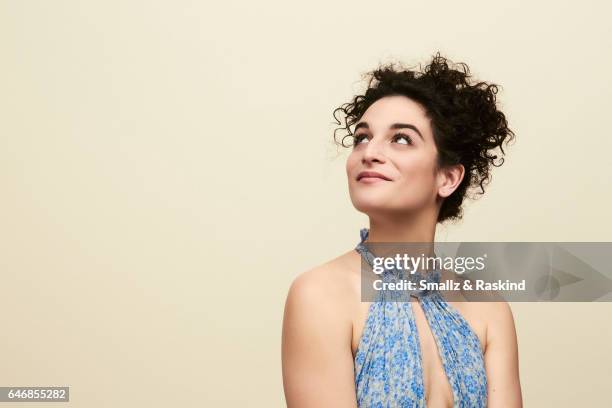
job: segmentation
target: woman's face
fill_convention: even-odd
[[[444,187],[444,181],[436,171],[437,150],[434,141],[430,121],[421,105],[405,96],[388,96],[378,100],[369,107],[355,126],[353,149],[347,160],[346,166],[351,200],[356,209],[369,215],[376,213],[403,213],[407,214],[430,210],[435,210],[437,196]],[[377,172],[381,177],[367,177],[368,173],[363,172]]]

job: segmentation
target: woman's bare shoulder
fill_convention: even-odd
[[[355,296],[351,295],[350,274],[347,268],[350,264],[350,254],[346,253],[329,261],[302,272],[295,277],[290,286],[286,297],[283,324],[283,346],[288,359],[294,358],[294,352],[301,355],[305,353],[304,349],[310,350],[312,359],[320,358],[324,360],[331,356],[346,351],[350,356],[350,348],[345,348],[350,342],[352,334],[352,321],[353,305]],[[313,349],[313,342],[319,345]]]
[[[315,318],[324,313],[327,319],[333,319],[338,326],[345,326],[351,328],[356,305],[359,300],[360,282],[359,269],[360,261],[359,254],[354,251],[348,251],[328,261],[311,268],[300,273],[293,279],[288,292],[286,302],[286,310],[303,311],[304,315]]]
[[[487,338],[488,342],[500,335],[505,336],[509,335],[513,337],[516,337],[514,316],[510,305],[507,301],[501,300],[502,301],[482,302],[485,306],[482,310],[486,313],[487,323]]]
[[[311,292],[312,296],[319,297],[321,301],[343,301],[352,294],[351,291],[347,291],[347,287],[351,287],[357,283],[359,278],[358,274],[359,258],[357,253],[352,250],[344,253],[334,258],[300,273],[293,279],[290,290],[307,291]]]
[[[282,335],[282,355],[283,381],[286,398],[289,406],[356,406],[354,384],[354,374],[353,357],[350,346],[352,337],[352,322],[347,300],[347,275],[345,254],[298,274],[291,283],[285,306]],[[333,383],[334,387],[328,387]]]
[[[476,315],[484,327],[483,346],[485,354],[491,343],[502,337],[511,339],[516,337],[515,325],[512,310],[509,303],[504,300],[498,300],[496,301],[466,302],[462,303],[475,317]]]

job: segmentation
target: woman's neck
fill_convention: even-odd
[[[425,257],[435,257],[435,246],[434,242],[435,228],[436,223],[423,217],[414,218],[404,217],[400,219],[380,218],[370,217],[370,226],[367,239],[372,251],[379,257],[384,257],[409,256],[414,258]]]
[[[393,242],[398,243],[407,242],[430,243],[434,242],[436,227],[436,222],[435,218],[426,216],[412,217],[376,217],[370,216],[370,227],[367,242]]]

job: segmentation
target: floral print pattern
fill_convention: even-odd
[[[426,407],[419,338],[411,301],[393,301],[387,291],[379,291],[375,300],[370,306],[363,333],[354,359],[356,387],[358,406],[367,408]],[[453,407],[458,408],[479,408],[487,406],[487,378],[479,339],[462,315],[448,303],[439,291],[416,291],[411,294],[418,299],[434,336],[442,363],[453,392]],[[371,266],[373,255],[364,243],[370,230],[364,228],[360,231],[362,240],[355,248]],[[383,281],[393,281],[404,276],[396,270],[385,270],[382,274]],[[434,271],[426,276],[415,274],[415,278],[439,282],[440,272]]]

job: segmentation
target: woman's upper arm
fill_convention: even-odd
[[[341,310],[341,303],[333,295],[333,285],[329,285],[319,272],[305,272],[294,280],[289,290],[285,305],[282,334],[282,365],[284,392],[288,408],[304,408],[317,407],[352,408],[357,407],[354,382],[354,368],[351,347],[352,324],[346,313]]]
[[[511,309],[507,302],[490,302],[492,310],[487,328],[487,342],[485,352],[485,362],[488,386],[488,408],[522,408],[522,395],[519,376],[518,345],[514,321]]]

